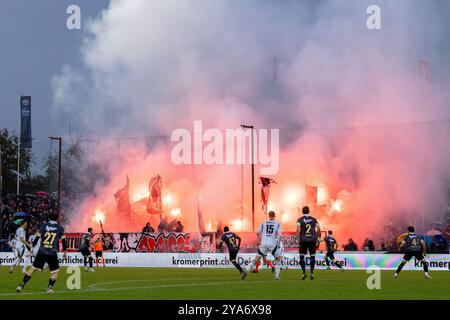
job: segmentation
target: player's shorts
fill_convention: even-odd
[[[33,263],[33,268],[40,270],[42,270],[46,262],[48,264],[50,272],[53,273],[59,271],[59,264],[57,254],[50,254],[52,255],[44,254],[38,254],[35,259]]]
[[[96,258],[101,258],[103,255],[103,251],[95,251],[95,254]]]
[[[239,250],[237,249],[230,249],[229,252],[229,260],[231,261],[236,260],[237,256]]]
[[[90,250],[87,248],[84,248],[80,249],[81,254],[84,256],[90,256],[91,254]]]
[[[327,257],[332,260],[333,260],[335,259],[334,254],[334,252],[332,251],[327,251],[326,253],[326,257]]]
[[[309,252],[310,255],[314,255],[316,252],[317,245],[317,241],[303,241],[301,242],[300,243],[299,252],[301,255],[305,255]]]
[[[422,261],[424,258],[424,257],[422,252],[406,252],[403,258],[406,261],[410,261],[412,257],[415,257],[418,261]]]
[[[258,254],[261,256],[266,257],[269,253],[273,255],[276,259],[277,258],[280,256],[279,247],[276,245],[261,245],[258,249]]]

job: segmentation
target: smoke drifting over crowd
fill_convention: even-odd
[[[125,137],[168,137],[177,127],[192,130],[194,120],[202,120],[205,128],[236,129],[242,124],[251,124],[258,128],[280,128],[280,162],[278,174],[272,176],[278,183],[271,188],[269,208],[276,210],[286,230],[294,230],[297,211],[305,202],[304,185],[318,186],[318,204],[328,204],[328,209],[318,217],[324,226],[334,230],[338,239],[351,236],[359,241],[366,236],[376,237],[390,221],[403,216],[406,223],[413,223],[420,227],[442,214],[442,202],[448,189],[450,144],[449,122],[436,120],[450,119],[448,84],[450,37],[449,22],[450,4],[444,1],[376,1],[381,8],[382,30],[368,30],[366,8],[375,1],[186,1],[112,0],[109,8],[82,30],[86,35],[82,50],[83,69],[66,64],[53,78],[55,117],[65,122],[68,116],[74,130],[101,139],[87,159],[108,168],[109,178],[107,184],[98,184],[95,177],[82,172],[95,188],[93,195],[83,200],[71,215],[68,231],[79,231],[94,223],[96,214],[104,218],[106,227],[112,231],[134,231],[146,221],[159,222],[159,216],[149,217],[139,200],[148,197],[148,180],[159,173],[163,180],[163,200],[168,213],[180,214],[188,230],[197,231],[197,202],[198,198],[207,229],[214,229],[219,221],[240,227],[241,165],[174,165],[170,159],[171,144],[168,138],[118,140]],[[114,193],[125,185],[127,174],[130,179],[130,196],[136,216],[135,221],[125,222],[116,219]],[[244,229],[250,229],[250,204],[249,165],[244,170]],[[428,61],[429,80],[419,76],[418,59]],[[257,201],[257,223],[264,219]]]

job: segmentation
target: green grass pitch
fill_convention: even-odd
[[[45,293],[49,272],[35,272],[22,293],[14,293],[23,276],[17,268],[13,274],[9,274],[6,267],[0,267],[0,300],[13,299],[68,299],[72,300],[97,299],[223,299],[231,300],[248,299],[439,299],[450,299],[450,271],[431,272],[433,280],[425,280],[421,271],[403,271],[397,280],[392,278],[393,271],[381,271],[381,289],[369,290],[366,285],[369,274],[364,271],[349,270],[342,272],[335,270],[316,270],[316,280],[300,281],[300,272],[296,270],[282,270],[280,281],[275,281],[270,270],[262,270],[257,274],[249,274],[245,281],[241,280],[237,271],[230,269],[179,269],[157,268],[96,268],[96,273],[88,273],[81,269],[81,290],[67,290],[66,281],[69,276],[66,272],[66,268],[62,268],[55,287],[56,293]]]

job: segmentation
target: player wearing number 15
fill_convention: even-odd
[[[59,241],[61,240],[65,257],[67,246],[63,227],[56,223],[58,217],[57,214],[51,214],[49,222],[42,225],[39,230],[33,242],[34,247],[42,236],[41,245],[35,259],[32,267],[25,275],[21,284],[17,287],[16,291],[20,292],[26,284],[31,278],[32,275],[35,270],[41,270],[47,262],[48,264],[51,276],[50,277],[47,292],[53,292],[53,288],[59,271],[59,266],[57,254],[59,247]]]
[[[306,280],[306,273],[305,256],[309,250],[310,258],[310,272],[311,270],[310,279],[313,280],[314,278],[315,256],[316,253],[317,243],[320,239],[319,236],[321,232],[320,227],[318,220],[310,215],[309,207],[306,206],[302,208],[303,216],[297,220],[297,234],[299,238],[300,245],[299,249],[300,257],[300,263],[303,273],[302,280]]]
[[[282,237],[282,233],[281,224],[275,221],[275,212],[273,211],[268,212],[269,219],[261,225],[257,231],[258,240],[260,241],[260,245],[258,249],[258,254],[252,262],[247,271],[251,271],[256,265],[260,260],[261,258],[265,259],[269,253],[273,255],[275,259],[274,265],[275,269],[275,279],[280,280],[281,263],[282,253],[281,245]]]

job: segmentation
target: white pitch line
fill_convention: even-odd
[[[198,283],[182,284],[149,286],[133,287],[112,288],[108,289],[102,288],[87,289],[73,290],[69,290],[57,291],[51,294],[68,293],[75,293],[98,292],[121,291],[141,289],[167,288],[185,287],[196,286],[200,286],[221,285],[228,284],[245,283],[245,281],[240,280],[242,281],[226,282]],[[0,296],[20,296],[27,295],[46,294],[50,294],[42,290],[42,292],[31,292],[9,293],[0,293]],[[274,280],[268,280],[264,281],[254,281],[251,283],[259,283],[274,282]],[[298,281],[296,280],[284,280],[287,281]]]
[[[89,290],[90,289],[95,289],[104,285],[117,284],[123,283],[138,282],[151,282],[172,281],[181,281],[202,280],[220,280],[223,278],[213,278],[207,279],[203,278],[181,278],[175,279],[177,278],[163,279],[147,279],[127,280],[121,281],[105,282],[101,282],[88,285]]]
[[[70,290],[57,291],[53,294],[66,293],[73,293],[96,292],[121,291],[141,289],[164,288],[172,288],[179,287],[219,285],[242,283],[269,283],[267,282],[275,283],[275,280],[247,281],[217,282],[196,283],[176,284],[134,287],[108,288],[98,288],[99,286],[107,284],[114,284],[128,282],[168,281],[191,280],[205,279],[203,278],[182,278],[176,279],[172,278],[170,279],[141,279],[124,281],[110,282],[97,283],[89,285],[88,289]],[[324,280],[319,278],[312,281],[307,280],[303,281],[299,279],[292,279],[282,280],[276,283],[287,282],[297,282],[301,283],[306,282],[319,282],[323,281],[330,282],[342,282],[342,280],[336,279],[329,279]],[[18,296],[29,295],[50,294],[44,291],[38,291],[40,292],[0,293],[0,296]],[[212,278],[204,280],[216,280],[220,278]]]

